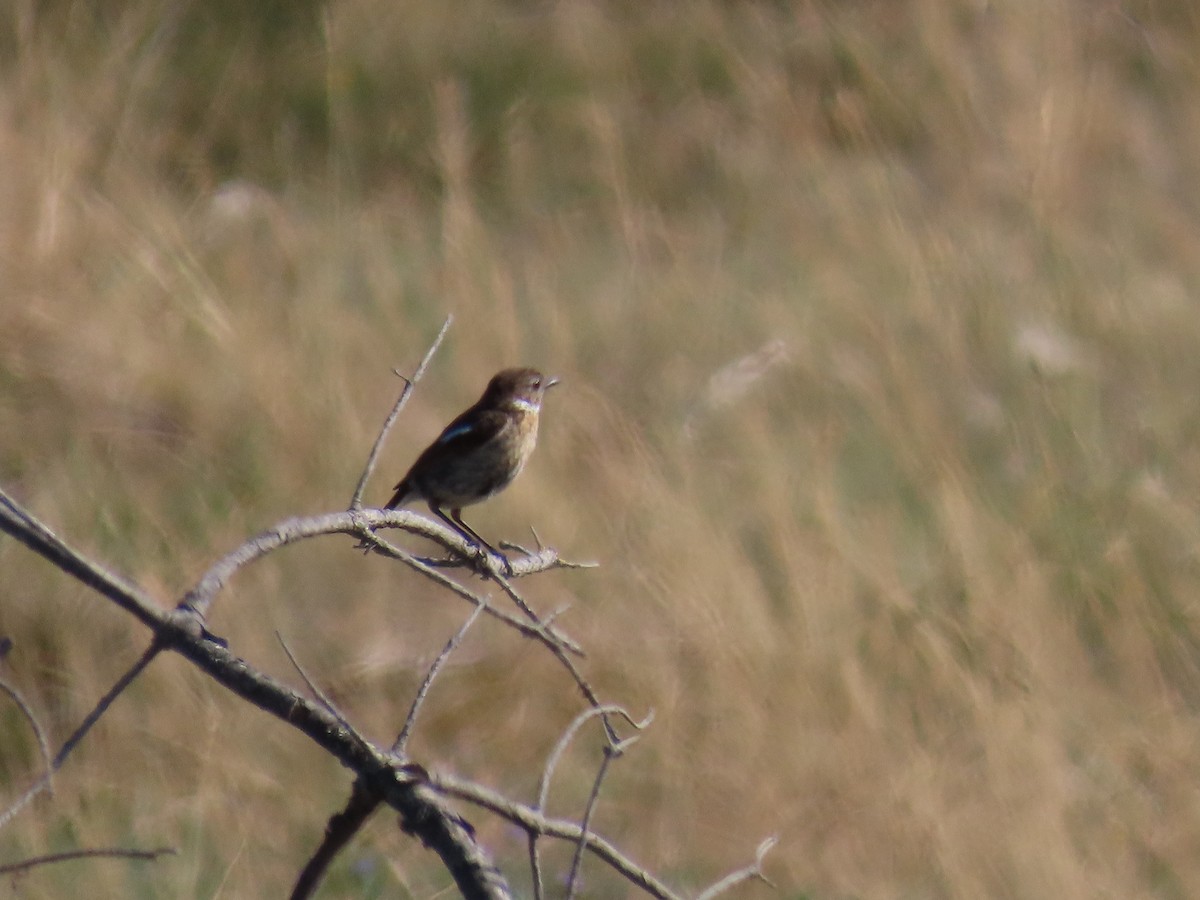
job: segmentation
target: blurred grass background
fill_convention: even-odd
[[[516,487],[472,514],[483,534],[521,539],[530,524],[568,557],[601,560],[600,570],[546,574],[523,585],[541,609],[575,602],[563,624],[591,650],[586,669],[606,698],[658,714],[652,729],[610,777],[598,827],[684,890],[746,862],[762,835],[781,835],[767,868],[786,898],[1193,897],[1200,889],[1200,626],[1196,623],[1200,402],[1200,12],[1187,0],[860,0],[856,2],[293,2],[16,2],[0,13],[0,480],[60,533],[169,600],[242,538],[288,515],[343,509],[376,430],[400,386],[389,368],[412,369],[448,312],[457,322],[392,440],[368,499],[378,503],[415,454],[503,365],[536,364],[566,381],[549,399],[538,456]],[[44,869],[13,883],[16,896],[231,897],[279,897],[347,793],[347,775],[285,728],[234,701],[178,660],[163,659],[118,703],[57,779],[57,793],[0,834],[3,859],[96,844],[178,845],[179,856],[149,865],[99,860]],[[368,735],[390,741],[426,664],[467,611],[395,567],[331,542],[284,552],[243,575],[219,601],[212,626],[254,663],[296,682],[272,634],[277,629]],[[579,705],[566,680],[533,645],[481,626],[440,681],[412,750],[424,761],[529,798],[544,754]],[[0,538],[0,631],[17,642],[4,666],[60,741],[146,643],[127,617]],[[430,857],[380,815],[332,872],[322,897],[434,897],[449,884]],[[39,766],[35,743],[13,708],[1,709],[0,784],[11,797]],[[578,814],[596,761],[582,746],[559,777],[554,812]],[[520,891],[524,854],[512,830],[470,813]],[[627,896],[627,888],[588,864],[588,896]]]

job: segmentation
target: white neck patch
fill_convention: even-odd
[[[521,397],[510,401],[510,405],[514,408],[529,413],[539,413],[539,405]]]

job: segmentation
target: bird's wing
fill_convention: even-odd
[[[496,438],[504,429],[509,422],[509,418],[504,412],[497,410],[482,411],[472,408],[459,416],[447,426],[426,452],[446,453],[456,455],[468,453]]]
[[[447,426],[435,441],[423,451],[405,476],[396,486],[397,498],[406,492],[406,484],[414,473],[424,470],[436,459],[460,459],[498,437],[509,423],[508,415],[498,410],[479,410],[473,407],[460,415]]]

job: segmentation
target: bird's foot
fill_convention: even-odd
[[[507,556],[501,552],[486,546],[477,546],[475,555],[472,561],[478,573],[483,577],[494,576],[501,574],[508,578],[513,576],[514,570]]]

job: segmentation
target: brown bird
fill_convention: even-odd
[[[480,399],[451,422],[433,443],[422,452],[408,472],[397,484],[385,509],[398,508],[417,499],[425,501],[432,512],[470,543],[496,554],[508,565],[507,557],[489,544],[461,519],[461,508],[484,501],[507,487],[522,471],[536,445],[540,409],[545,392],[559,382],[531,368],[514,368],[501,371],[492,378]]]

